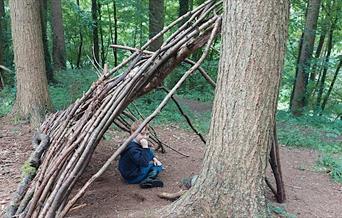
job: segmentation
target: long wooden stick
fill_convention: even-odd
[[[133,140],[140,131],[156,116],[166,104],[171,97],[185,80],[188,76],[192,74],[204,60],[208,53],[209,49],[221,23],[221,17],[217,17],[217,20],[213,29],[206,48],[202,56],[199,60],[190,70],[185,73],[164,99],[161,103],[150,116],[146,118],[133,134],[122,144],[119,148],[106,162],[96,174],[92,176],[80,190],[67,204],[62,212],[57,217],[64,217],[66,214],[80,197],[84,194],[85,190],[100,176],[102,175],[104,171],[108,168],[111,162],[125,149],[129,142]]]

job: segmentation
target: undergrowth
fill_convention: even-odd
[[[267,208],[270,214],[275,215],[277,215],[272,217],[278,217],[278,216],[286,218],[296,218],[296,216],[295,215],[288,212],[287,212],[285,208],[278,206],[274,205],[272,202],[268,202],[267,204]]]
[[[342,120],[332,120],[325,116],[307,116],[295,117],[286,111],[278,111],[277,116],[277,131],[279,143],[283,145],[305,148],[309,148],[318,150],[322,153],[322,157],[318,162],[318,166],[323,170],[329,173],[335,181],[342,182],[342,138],[341,134],[342,130]],[[61,110],[67,107],[83,94],[98,77],[92,70],[85,70],[68,70],[59,72],[55,74],[56,83],[49,85],[49,92],[54,106],[56,110]],[[139,113],[146,117],[154,111],[166,95],[163,91],[155,90],[133,102],[129,107],[134,114],[139,118]],[[154,125],[165,125],[176,124],[183,128],[190,130],[185,118],[180,114],[174,102],[170,100],[153,122]],[[178,96],[198,101],[212,101],[213,97],[213,90],[209,85],[196,87],[191,87],[191,83],[186,83],[177,93]],[[181,105],[183,110],[190,118],[195,128],[205,135],[208,133],[211,113],[194,113],[188,107]],[[9,113],[13,105],[15,98],[15,88],[7,87],[0,91],[0,117]],[[166,82],[167,86],[173,83],[175,78],[170,77]],[[184,69],[178,68],[178,74],[182,74]],[[201,79],[198,74],[191,79]],[[188,87],[192,91],[186,91]]]

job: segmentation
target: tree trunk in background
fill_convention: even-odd
[[[189,11],[192,11],[193,9],[194,4],[193,6],[193,0],[189,0]]]
[[[320,58],[322,49],[323,47],[326,33],[325,31],[321,33],[317,48],[315,54],[315,63],[313,65],[310,76],[310,81],[314,82],[316,78],[317,73],[318,59]]]
[[[319,15],[320,4],[320,0],[311,0],[308,2],[308,6],[306,18],[304,30],[303,41],[299,61],[298,66],[298,70],[296,73],[296,80],[295,84],[293,88],[293,98],[291,104],[291,111],[293,115],[298,116],[302,115],[303,110],[307,103],[306,100],[306,95],[309,71],[310,71],[310,63],[313,51],[316,31],[318,17]]]
[[[327,72],[328,68],[328,64],[331,52],[333,45],[333,41],[332,43],[333,38],[334,24],[332,24],[332,25],[329,32],[329,36],[327,44],[327,52],[323,66],[323,70],[319,86],[317,97],[315,113],[317,114],[319,111],[320,115],[322,110],[321,105],[321,101],[323,94],[326,77]]]
[[[78,70],[81,66],[81,59],[82,53],[83,39],[82,26],[80,23],[79,28],[79,33],[80,41],[78,49],[78,53],[76,63],[76,68],[78,68]],[[80,3],[79,0],[76,0],[76,3],[80,11],[81,11],[80,7]]]
[[[103,22],[102,19],[102,6],[99,2],[98,4],[98,26],[100,34],[101,51],[100,53],[101,55],[101,66],[105,66],[104,65],[106,61],[106,56],[105,58],[106,50],[104,44],[104,37],[102,23]]]
[[[112,22],[111,13],[109,9],[109,5],[107,5],[107,9],[109,17],[109,22],[110,22],[109,26],[111,42],[113,44],[117,44],[118,33],[117,32],[117,22],[116,5],[115,0],[112,1],[113,7],[114,25],[114,33],[113,31],[113,27]],[[117,49],[115,48],[113,48],[114,64],[114,66],[117,66],[118,64]],[[113,36],[114,34],[114,38]]]
[[[221,53],[219,71],[208,143],[201,172],[194,186],[177,201],[166,208],[165,216],[175,217],[267,217],[267,212],[264,191],[264,180],[269,150],[268,146],[274,125],[277,100],[285,50],[289,11],[289,2],[274,0],[267,1],[256,0],[254,1],[223,1],[224,7],[222,38],[222,49]]]
[[[30,117],[33,125],[35,126],[40,123],[47,111],[51,109],[51,104],[47,87],[47,79],[45,71],[45,66],[41,24],[40,15],[40,8],[39,1],[33,0],[28,0],[24,1],[20,0],[10,0],[10,9],[13,45],[16,74],[17,86],[16,101],[12,111],[20,116],[26,118]]]
[[[54,78],[53,77],[53,70],[51,61],[51,57],[48,46],[47,29],[47,10],[48,12],[47,4],[47,0],[40,0],[41,7],[40,8],[41,24],[42,28],[42,32],[43,46],[44,52],[45,68],[48,81],[49,82],[53,82]]]
[[[180,17],[185,14],[189,11],[189,0],[179,0],[179,17]],[[184,21],[180,22],[179,26],[183,25],[186,21],[187,20],[182,20]]]
[[[63,22],[62,11],[61,0],[52,0],[51,3],[52,19],[52,23],[53,45],[53,58],[54,70],[59,70],[64,69],[66,68],[65,51],[65,46],[64,31]]]
[[[92,0],[92,5],[91,9],[93,25],[92,37],[93,45],[93,59],[96,65],[97,65],[100,63],[99,60],[99,45],[98,28],[98,15],[97,2],[96,0]]]
[[[5,65],[4,60],[4,54],[6,42],[5,37],[5,24],[4,19],[5,15],[4,4],[4,0],[0,0],[0,65]],[[4,88],[3,73],[3,71],[0,67],[0,90]]]
[[[294,79],[293,86],[294,88],[296,83],[298,73],[298,69],[300,57],[301,52],[302,48],[303,40],[304,33],[302,33],[300,38],[298,50],[298,54],[296,62],[296,71]],[[289,107],[291,111],[292,106],[292,102],[294,95],[294,93],[295,89],[293,88],[291,94],[290,99],[289,103],[290,101],[290,107]]]
[[[164,0],[149,0],[149,38],[151,38],[161,31],[163,31],[162,30],[164,26]],[[162,45],[163,41],[163,36],[160,36],[159,38],[152,43],[151,44],[149,48],[152,51],[156,51]]]
[[[322,109],[323,112],[325,108],[325,107],[331,93],[337,78],[337,76],[340,70],[342,63],[342,56],[341,54],[340,58],[337,68],[334,75],[333,79],[326,95],[324,99],[321,107]]]
[[[113,0],[113,10],[114,14],[113,12],[114,20],[114,44],[118,44],[118,32],[117,17],[117,13],[116,4],[115,0]],[[118,64],[118,58],[117,49],[114,50],[114,54],[115,66],[119,65]]]

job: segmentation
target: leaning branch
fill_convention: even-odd
[[[105,170],[109,167],[110,163],[114,161],[117,156],[125,149],[129,142],[133,140],[138,134],[156,115],[160,113],[161,110],[166,104],[171,97],[181,85],[189,75],[191,75],[200,65],[204,60],[207,55],[214,38],[218,31],[221,23],[221,17],[217,17],[216,20],[215,25],[212,31],[207,45],[201,57],[193,67],[187,71],[177,83],[163,100],[153,113],[147,117],[137,129],[119,148],[105,163],[97,173],[91,177],[75,196],[67,203],[65,207],[59,215],[60,217],[64,217],[66,214],[76,202],[85,192],[85,191],[97,178],[103,174]]]

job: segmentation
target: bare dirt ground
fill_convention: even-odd
[[[167,154],[156,153],[166,167],[165,171],[160,176],[166,187],[146,190],[142,190],[136,185],[126,185],[120,177],[116,166],[116,162],[111,164],[110,168],[94,183],[69,214],[70,217],[132,217],[132,213],[138,211],[148,217],[149,211],[155,208],[160,208],[172,202],[158,198],[156,194],[160,192],[175,192],[180,190],[179,181],[184,177],[199,173],[201,166],[204,149],[203,145],[194,133],[185,131],[175,126],[161,126],[156,128],[162,140],[177,150],[190,155],[190,157],[184,157],[166,148]],[[342,217],[342,185],[333,182],[325,172],[317,172],[314,168],[319,155],[317,152],[309,150],[292,149],[285,147],[280,147],[281,159],[287,197],[287,202],[281,205],[290,213],[300,217]],[[0,118],[0,208],[2,212],[9,200],[11,193],[15,191],[17,184],[20,180],[20,168],[32,150],[30,143],[33,132],[27,124],[18,124],[14,125],[12,120],[8,118]],[[109,131],[106,135],[106,139],[100,143],[86,171],[75,189],[79,189],[81,184],[97,171],[114,151],[119,143],[125,138],[126,134],[113,131]],[[267,195],[272,202],[272,196],[269,192]]]

